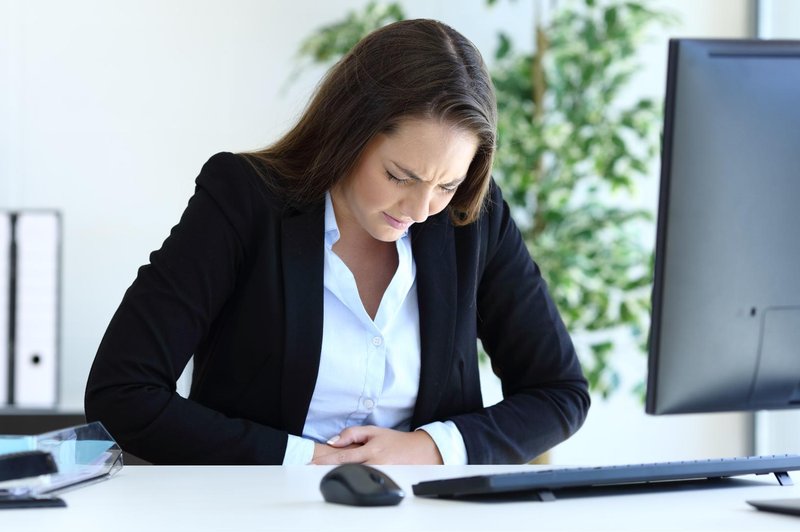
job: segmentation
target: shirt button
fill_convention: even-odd
[[[381,337],[380,336],[376,336],[372,338],[372,344],[377,347],[381,345],[382,345],[383,341]]]
[[[375,404],[375,402],[371,399],[365,399],[364,401],[364,405],[366,409],[370,410],[374,408]]]

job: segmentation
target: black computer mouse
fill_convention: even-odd
[[[386,474],[372,467],[360,464],[344,464],[336,467],[327,473],[320,482],[320,490],[325,500],[332,503],[359,506],[386,506],[399,504],[405,495],[402,489]]]

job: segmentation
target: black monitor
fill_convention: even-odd
[[[800,408],[800,41],[720,40],[677,39],[670,41],[664,129],[646,405],[649,414],[663,414]]]

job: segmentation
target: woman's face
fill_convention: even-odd
[[[457,187],[465,178],[479,143],[476,134],[433,119],[416,119],[402,122],[393,133],[378,135],[367,145],[352,173],[334,186],[331,195],[340,232],[344,235],[362,236],[364,232],[379,241],[389,242],[398,240],[413,223],[420,223],[443,210],[451,200]]]

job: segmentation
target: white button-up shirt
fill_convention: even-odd
[[[303,438],[290,434],[283,465],[306,464],[313,458],[314,442],[324,443],[348,427],[368,424],[408,432],[419,386],[420,360],[420,335],[415,263],[413,259],[410,234],[406,233],[397,241],[398,267],[382,298],[374,320],[367,313],[360,298],[354,277],[349,269],[332,249],[340,236],[330,195],[326,194],[325,207],[323,332],[319,372],[303,431]],[[445,464],[466,464],[467,458],[463,438],[454,423],[447,421],[432,423],[419,428],[428,432],[436,444]]]

